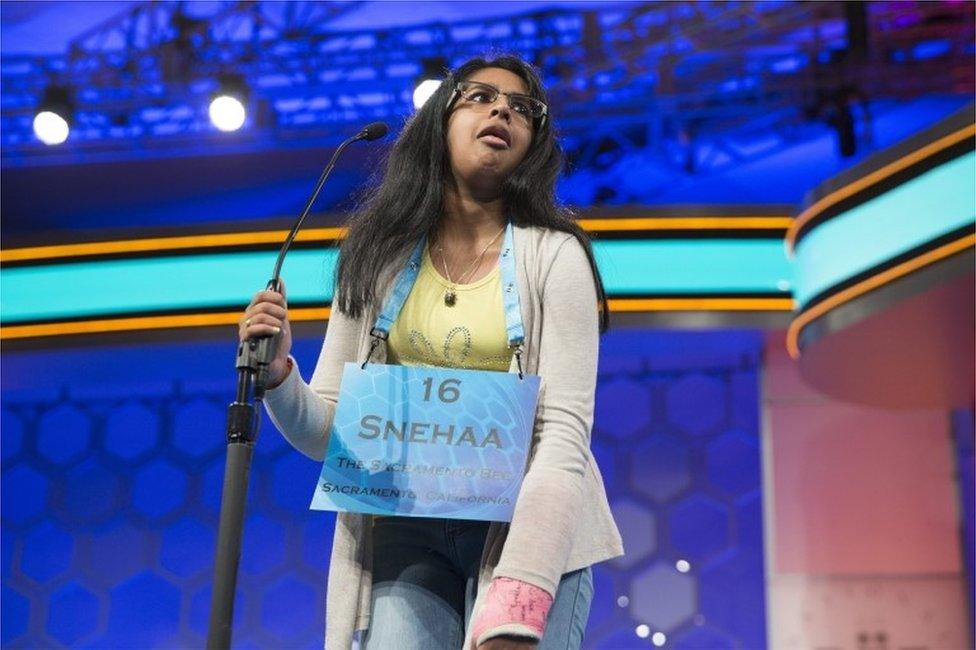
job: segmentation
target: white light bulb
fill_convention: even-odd
[[[635,633],[638,637],[643,638],[647,638],[650,633],[650,629],[648,625],[644,624],[639,624],[635,629]]]
[[[244,107],[240,100],[234,97],[226,95],[222,95],[215,98],[211,103],[209,107],[209,117],[214,126],[220,130],[226,132],[238,130],[243,124],[246,116],[246,112]]]
[[[63,143],[67,139],[69,132],[69,126],[66,120],[56,113],[49,111],[41,111],[35,117],[33,121],[33,129],[37,138],[47,145],[55,145]]]
[[[439,87],[442,81],[433,79],[427,79],[418,84],[413,93],[413,101],[415,109],[419,110],[434,93]]]
[[[690,569],[690,564],[688,561],[681,559],[676,562],[676,570],[682,573],[687,573]]]
[[[653,644],[658,647],[665,645],[667,638],[665,634],[660,632],[655,632],[651,638]]]

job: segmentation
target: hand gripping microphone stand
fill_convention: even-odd
[[[260,404],[266,389],[269,365],[275,356],[280,335],[250,338],[239,345],[236,360],[238,379],[235,401],[229,406],[227,420],[227,454],[221,504],[207,645],[208,650],[224,650],[230,647],[234,602],[241,547],[243,519],[254,443],[257,437],[260,418]],[[359,140],[375,140],[384,136],[389,128],[380,121],[366,126],[357,134],[341,143],[321,175],[301,214],[288,235],[279,253],[272,277],[266,288],[280,293],[279,276],[285,256],[339,156],[347,146]]]

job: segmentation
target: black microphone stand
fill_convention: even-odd
[[[280,334],[273,336],[263,336],[249,339],[240,343],[237,349],[236,366],[238,373],[236,396],[234,402],[230,404],[227,417],[227,453],[221,503],[207,644],[208,650],[225,650],[230,648],[233,612],[242,538],[242,527],[254,445],[258,433],[260,418],[260,405],[267,386],[269,365],[276,355]],[[359,140],[375,140],[385,135],[388,126],[378,121],[367,126],[354,136],[341,143],[325,168],[303,210],[287,237],[279,253],[271,279],[266,288],[280,293],[280,273],[285,256],[296,236],[339,156],[347,146]]]

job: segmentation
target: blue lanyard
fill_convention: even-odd
[[[510,219],[506,226],[499,262],[502,281],[501,285],[506,325],[506,330],[509,347],[514,348],[518,369],[519,379],[523,378],[521,355],[523,350],[524,336],[516,275],[513,227]],[[422,237],[414,249],[405,267],[401,270],[389,295],[370,332],[373,341],[362,367],[368,362],[379,340],[387,340],[389,332],[400,313],[413,287],[419,272],[426,237]]]

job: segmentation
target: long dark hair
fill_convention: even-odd
[[[335,286],[333,307],[354,318],[360,318],[377,299],[376,288],[381,269],[380,260],[402,260],[420,238],[433,232],[442,215],[444,187],[450,176],[446,139],[447,107],[455,84],[481,69],[490,67],[508,70],[523,79],[531,96],[548,103],[540,78],[531,65],[516,56],[504,55],[492,59],[476,58],[466,62],[454,71],[428,100],[409,120],[389,153],[381,183],[349,220],[347,233],[341,243]],[[534,134],[525,157],[503,184],[505,207],[515,225],[534,225],[570,233],[580,241],[589,260],[599,302],[599,326],[601,334],[609,328],[609,310],[603,284],[587,233],[574,221],[571,211],[556,204],[555,185],[563,164],[563,155],[548,118]]]

